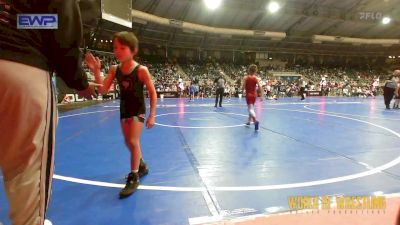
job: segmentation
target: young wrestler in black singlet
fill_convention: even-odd
[[[112,66],[107,76],[103,81],[100,76],[100,71],[101,65],[100,60],[89,53],[86,56],[86,61],[89,67],[95,75],[96,82],[104,85],[98,90],[102,94],[107,93],[115,77],[120,85],[121,97],[120,108],[121,126],[124,136],[125,142],[131,153],[131,171],[128,176],[125,188],[120,191],[120,197],[123,198],[131,195],[136,190],[139,185],[139,177],[147,174],[148,170],[147,165],[143,162],[141,150],[139,141],[143,125],[145,121],[145,116],[146,110],[143,92],[144,85],[146,85],[150,98],[150,112],[146,124],[147,128],[153,128],[155,121],[155,109],[157,98],[155,89],[150,77],[150,73],[146,67],[138,64],[133,58],[138,53],[138,41],[134,34],[130,32],[120,32],[115,34],[113,39],[114,55],[121,63],[119,66]]]

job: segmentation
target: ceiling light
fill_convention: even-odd
[[[382,23],[385,24],[385,25],[390,23],[391,22],[391,18],[389,17],[385,17],[382,19]]]
[[[280,5],[276,2],[271,2],[268,4],[268,8],[269,12],[274,13],[275,13],[280,9]]]
[[[222,2],[222,0],[203,0],[206,5],[208,9],[213,10],[217,9],[221,4]]]

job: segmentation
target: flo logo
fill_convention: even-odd
[[[359,15],[360,20],[381,20],[383,17],[383,13],[379,12],[360,12]]]

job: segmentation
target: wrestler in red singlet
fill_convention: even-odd
[[[246,97],[246,101],[249,106],[251,104],[254,105],[256,100],[257,95],[256,88],[258,81],[256,76],[254,75],[247,75],[245,83]]]
[[[256,114],[254,110],[254,105],[256,101],[257,96],[257,92],[256,88],[258,84],[260,89],[261,97],[263,96],[263,91],[262,87],[259,82],[256,75],[258,69],[256,65],[253,64],[249,66],[248,70],[248,74],[244,79],[244,86],[243,88],[246,92],[246,100],[248,108],[249,116],[248,120],[247,125],[250,125],[251,121],[254,121],[255,129],[256,130],[260,129],[259,128],[259,122],[256,118]]]

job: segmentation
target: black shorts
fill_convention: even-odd
[[[126,123],[132,121],[134,121],[144,123],[145,121],[145,120],[144,116],[140,115],[136,116],[129,117],[123,118],[121,118],[121,123]]]

